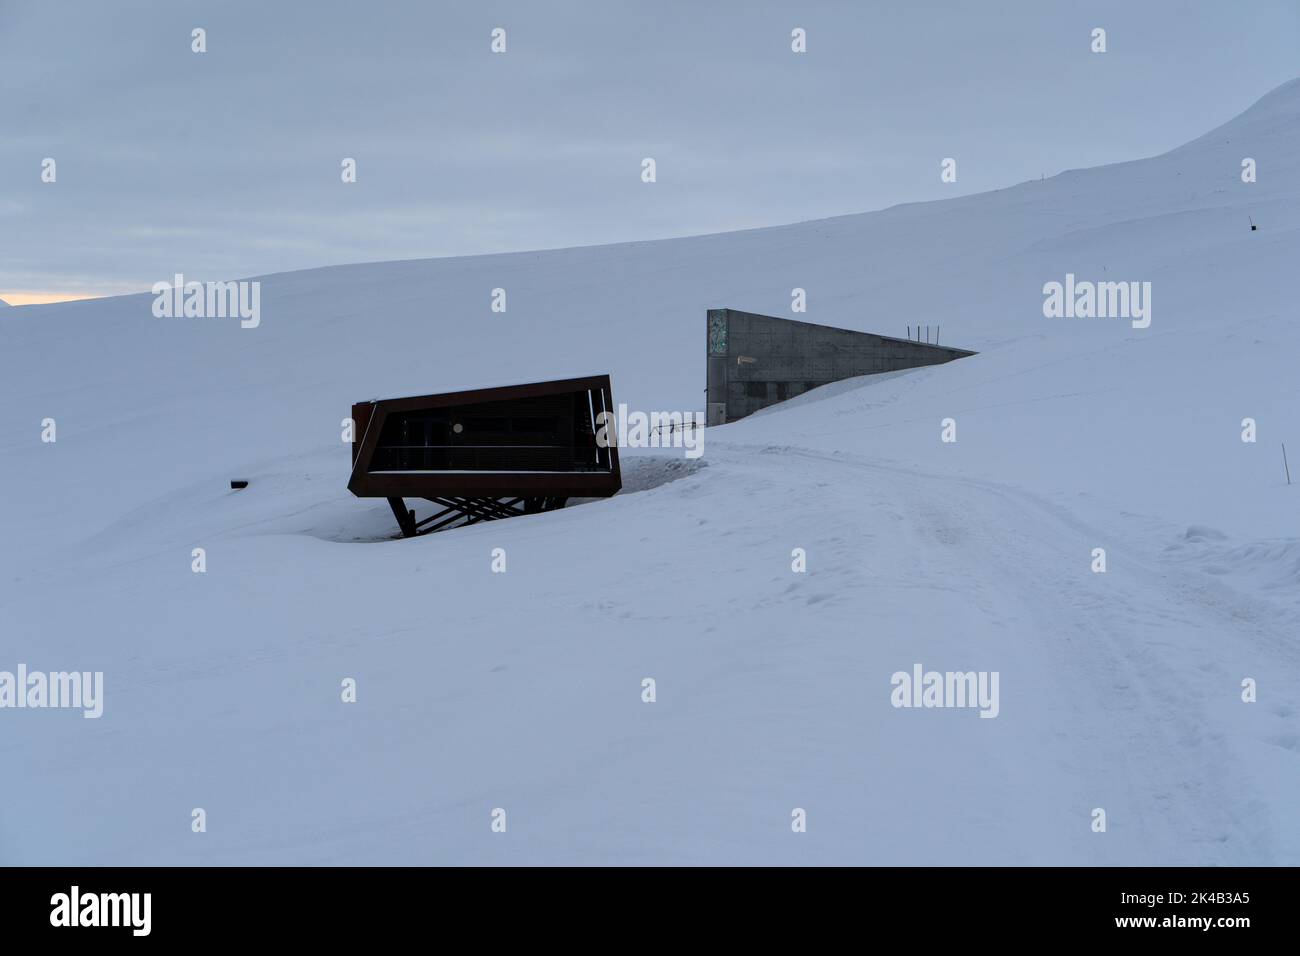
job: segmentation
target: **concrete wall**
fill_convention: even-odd
[[[730,309],[714,309],[707,312],[707,420],[710,425],[741,419],[755,411],[824,384],[863,375],[936,364],[975,354],[969,351],[751,313]]]

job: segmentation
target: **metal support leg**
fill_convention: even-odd
[[[414,512],[406,508],[403,498],[390,496],[387,500],[393,512],[403,536],[410,537],[417,535],[416,524]]]

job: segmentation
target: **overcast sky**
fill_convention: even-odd
[[[1121,0],[766,2],[550,2],[134,0],[0,0],[0,295],[139,292],[179,271],[198,279],[229,278],[356,261],[472,254],[696,234],[811,219],[996,188],[1068,169],[1157,154],[1224,122],[1300,71],[1300,4],[1295,0]],[[957,158],[957,183],[940,183],[942,158]],[[1108,52],[1090,52],[1092,28],[1106,28]],[[342,184],[340,162],[355,157],[359,181]],[[491,30],[506,29],[507,53],[491,53]],[[640,181],[644,157],[657,160],[657,183]],[[193,28],[207,30],[207,53],[191,52]],[[791,52],[791,30],[807,31],[807,53]],[[44,158],[56,159],[57,182],[40,182]]]

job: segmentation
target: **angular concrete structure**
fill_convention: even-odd
[[[741,419],[760,409],[828,383],[864,375],[943,363],[975,354],[971,351],[723,308],[707,310],[707,424],[711,426]]]

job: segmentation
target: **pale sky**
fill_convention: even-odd
[[[194,279],[233,278],[350,262],[484,253],[689,235],[811,219],[992,189],[1068,169],[1154,155],[1191,139],[1232,117],[1300,71],[1300,5],[1294,0],[931,2],[549,2],[247,2],[243,0],[0,0],[0,298],[85,296],[141,291],[179,271]],[[941,184],[938,165],[945,156],[958,159],[958,182]],[[358,182],[342,184],[339,164],[347,156],[358,161]],[[1107,53],[1090,52],[1092,28],[1107,29]],[[507,53],[491,53],[491,30],[506,29]],[[807,53],[791,52],[791,29],[807,31]],[[207,53],[191,52],[193,28],[207,30]],[[644,157],[656,159],[657,183],[640,181]],[[56,182],[40,181],[45,158],[56,160]]]

